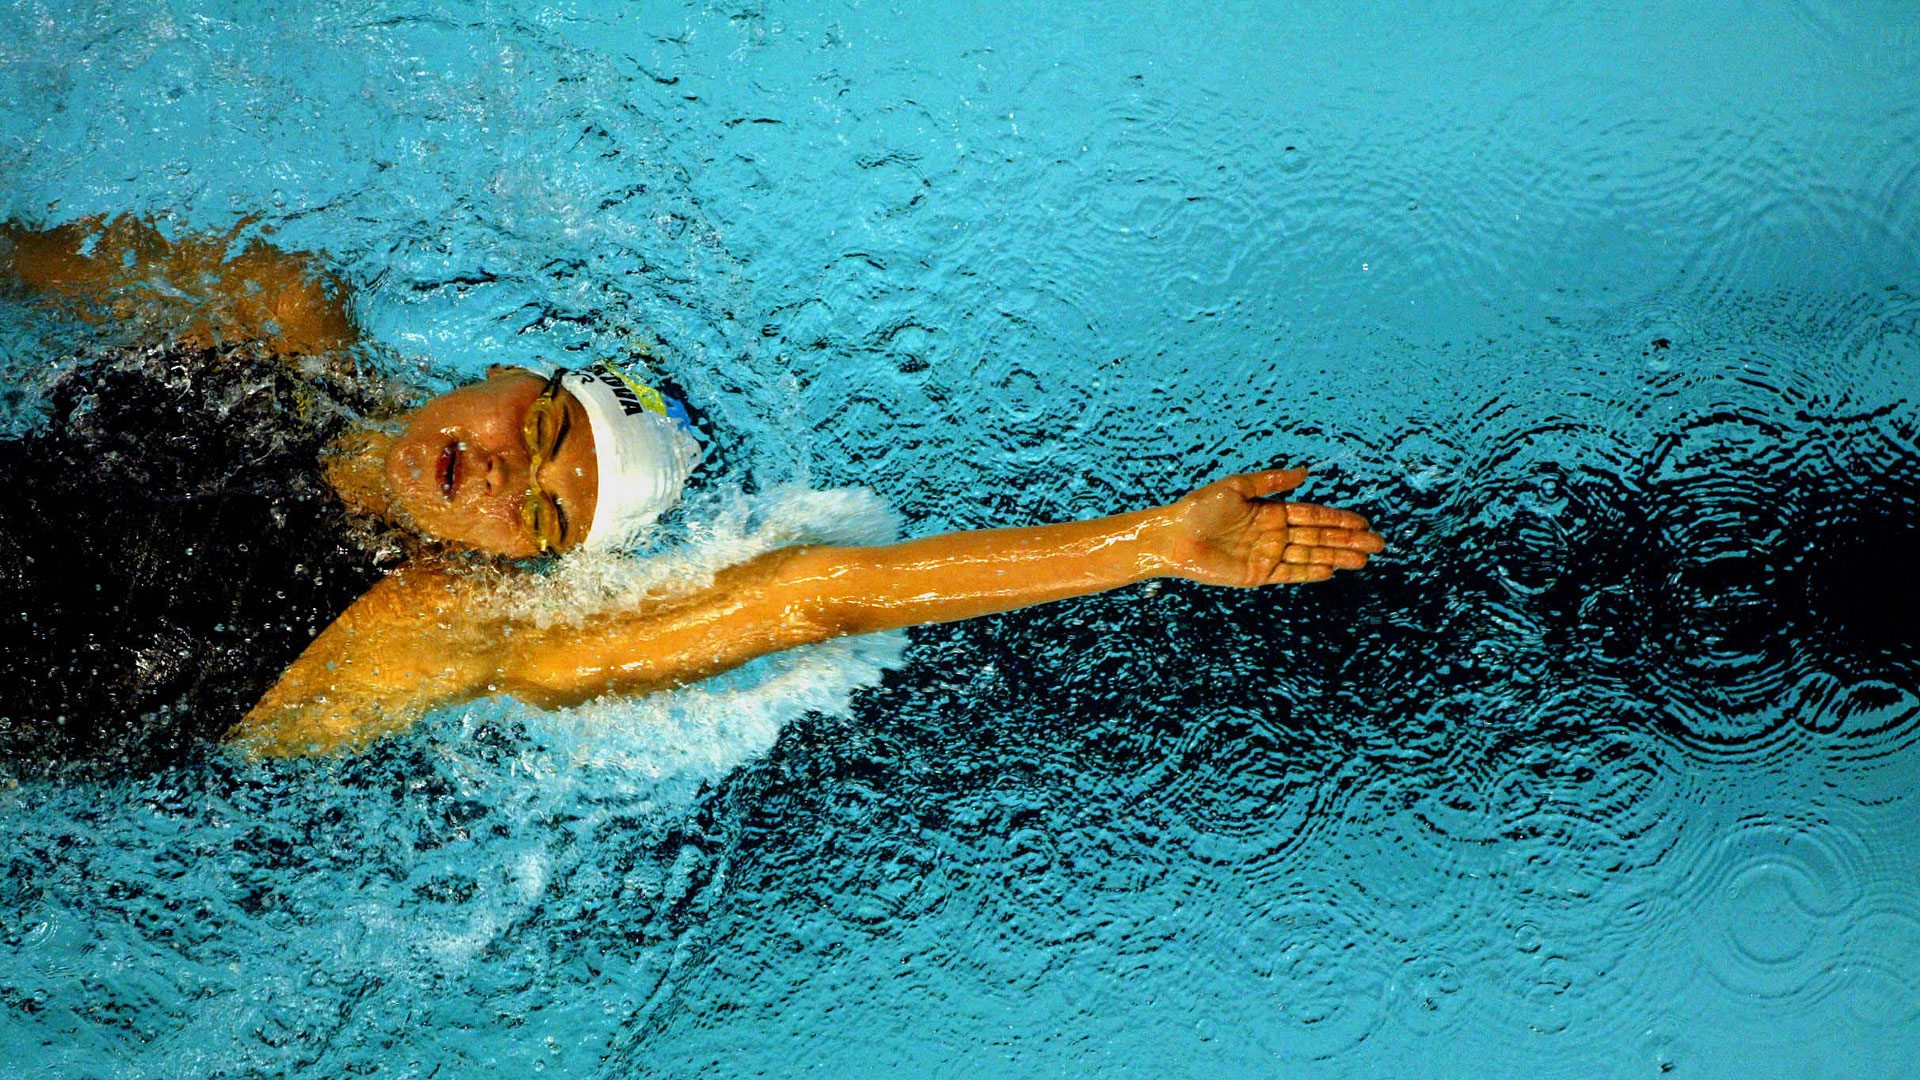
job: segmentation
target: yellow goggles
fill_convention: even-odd
[[[522,432],[529,459],[529,489],[521,508],[522,522],[539,551],[544,554],[556,549],[563,537],[565,520],[556,500],[540,488],[538,478],[540,469],[552,456],[558,442],[568,425],[565,403],[559,396],[562,377],[569,372],[563,368],[552,375],[540,394],[528,408],[523,421]]]

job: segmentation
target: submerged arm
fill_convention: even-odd
[[[1232,476],[1168,506],[1084,522],[947,534],[887,546],[795,548],[772,552],[718,574],[710,588],[638,610],[597,614],[543,628],[475,611],[473,583],[441,572],[413,568],[388,577],[323,633],[249,714],[232,736],[265,753],[302,753],[355,745],[404,726],[429,708],[502,692],[548,708],[576,704],[609,693],[640,693],[683,685],[735,667],[762,655],[839,636],[976,617],[1167,576],[1237,587],[1322,580],[1338,568],[1358,569],[1382,544],[1360,516],[1320,506],[1266,500],[1301,483],[1303,469]]]
[[[0,265],[21,287],[84,318],[123,318],[148,308],[170,312],[184,325],[184,336],[195,346],[257,341],[279,356],[325,352],[351,344],[355,335],[345,307],[345,287],[338,279],[319,269],[312,254],[281,251],[256,238],[233,251],[239,228],[225,235],[185,235],[170,241],[148,222],[125,215],[111,220],[93,217],[43,230],[31,230],[12,222],[0,222]]]

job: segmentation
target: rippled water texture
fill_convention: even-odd
[[[447,373],[651,341],[725,437],[703,513],[792,527],[781,490],[866,485],[916,532],[1114,512],[1259,462],[1316,463],[1310,495],[1371,513],[1393,546],[1367,573],[1314,589],[1242,595],[1167,584],[780,662],[678,697],[547,718],[499,702],[452,713],[358,758],[254,769],[218,763],[130,781],[0,789],[0,1072],[9,1075],[585,1075],[1903,1077],[1920,1061],[1920,582],[1919,26],[1906,3],[1310,4],[928,6],[138,2],[122,5],[9,4],[0,15],[0,216],[47,222],[128,210],[208,229],[256,212],[284,245],[325,249],[357,288],[356,317],[392,355]],[[12,306],[0,337],[16,430],[66,329]]]

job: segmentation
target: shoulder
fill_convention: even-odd
[[[479,577],[443,565],[405,564],[376,582],[309,645],[227,736],[256,754],[300,754],[352,747],[407,726],[428,708],[471,699],[491,690],[507,635],[499,633]]]

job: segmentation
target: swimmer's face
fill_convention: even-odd
[[[528,408],[539,398],[547,380],[523,370],[495,368],[486,381],[441,394],[414,411],[386,454],[385,473],[394,508],[410,523],[432,538],[495,554],[519,557],[535,556],[540,550],[523,520],[522,508],[528,494],[530,457],[522,430]],[[592,522],[598,486],[597,461],[588,418],[575,398],[561,390],[565,422],[552,456],[542,464],[537,479],[540,489],[555,499],[563,521],[559,551],[584,541]]]

